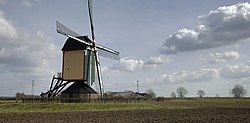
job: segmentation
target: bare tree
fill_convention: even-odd
[[[238,84],[234,85],[234,88],[232,90],[232,92],[233,96],[238,98],[246,96],[247,92],[247,90],[243,88],[245,87],[241,86],[243,85]]]
[[[176,98],[176,93],[175,92],[171,92],[170,97],[175,98]]]
[[[203,97],[205,95],[205,91],[203,90],[198,90],[197,94],[199,97]]]
[[[16,99],[21,99],[25,98],[26,95],[22,92],[23,93],[17,92],[16,95]]]
[[[181,98],[185,97],[188,92],[184,87],[180,87],[178,89],[177,87],[176,93],[179,95],[177,96]]]
[[[154,99],[156,96],[155,92],[151,89],[144,91],[147,93],[146,98],[149,99]]]

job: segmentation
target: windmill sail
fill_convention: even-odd
[[[85,67],[84,73],[85,71],[85,75],[84,78],[86,78],[87,84],[90,85],[91,84],[89,80],[90,67],[89,63],[90,65],[90,51],[88,50],[86,50],[85,55],[85,65],[84,69]]]
[[[97,48],[97,53],[98,51],[99,55],[104,57],[116,60],[120,60],[119,54],[110,52],[109,51]]]
[[[90,39],[85,40],[81,38],[82,36],[79,34],[73,31],[61,23],[57,21],[56,22],[56,31],[59,33],[76,40],[88,45],[91,46],[93,45]],[[96,46],[98,53],[99,51],[99,55],[105,57],[110,58],[115,60],[119,60],[120,59],[119,56],[119,52],[116,51],[109,48],[103,46],[99,44],[97,44],[97,48]],[[93,26],[92,28],[94,28]]]
[[[92,0],[88,0],[88,8],[89,16],[91,31],[92,36],[92,40],[95,44],[95,40],[94,29],[93,19],[92,10]]]
[[[81,35],[73,31],[67,27],[65,26],[61,23],[57,21],[56,22],[56,30],[57,32],[66,36],[70,35],[74,37],[80,37]]]
[[[109,58],[116,60],[119,60],[120,59],[119,54],[119,52],[109,48],[103,46],[99,44],[97,46],[97,50],[100,56],[106,57]]]
[[[91,57],[90,55],[91,59],[91,62],[90,67],[91,71],[90,78],[91,78],[90,85],[93,85],[93,83],[95,80],[95,74],[96,62],[95,64],[96,59],[94,53],[91,53]]]
[[[85,75],[85,76],[87,83],[89,86],[93,85],[93,83],[95,80],[95,56],[93,52],[94,51],[88,50],[86,50],[85,61],[86,62],[85,65],[85,73],[88,73],[86,74]]]
[[[95,54],[96,62],[96,67],[98,76],[100,91],[101,99],[103,102],[104,96],[103,97],[104,92],[103,94],[104,90],[102,78],[101,73],[101,71],[99,57],[97,50],[96,50],[97,48],[95,39],[94,30],[93,18],[92,13],[92,0],[88,0],[88,7],[89,17],[91,32],[93,44],[94,45],[90,48],[92,48]],[[103,48],[99,46],[100,47],[99,49],[108,51],[108,49]]]
[[[104,88],[102,79],[101,70],[99,59],[99,57],[98,52],[95,51],[96,62],[96,66],[98,77],[100,90],[101,98],[102,102],[104,98],[103,93],[104,95]]]

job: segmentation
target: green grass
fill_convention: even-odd
[[[107,111],[126,110],[150,110],[155,109],[153,110],[162,109],[176,109],[187,108],[189,107],[181,106],[172,106],[174,105],[164,106],[158,105],[155,103],[148,102],[138,103],[19,103],[21,102],[17,103],[11,102],[13,103],[0,103],[0,113],[16,113],[35,112],[72,112],[91,111]]]
[[[179,98],[174,100],[168,101],[159,102],[157,101],[148,101],[137,103],[136,102],[132,103],[119,102],[119,103],[110,102],[106,103],[95,102],[89,103],[60,103],[38,102],[34,103],[30,102],[24,102],[26,103],[11,101],[3,101],[5,100],[0,101],[0,113],[19,113],[40,112],[73,112],[94,111],[115,111],[120,110],[118,111],[125,110],[159,110],[180,109],[186,109],[195,108],[216,106],[219,107],[240,107],[238,106],[250,108],[250,98],[243,98],[239,99],[233,98],[185,98],[181,99]],[[244,106],[239,105],[239,102],[246,102],[248,103],[244,103]]]

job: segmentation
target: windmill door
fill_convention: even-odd
[[[63,74],[62,76],[63,80],[84,80],[84,62],[85,54],[84,50],[76,50],[72,51],[64,51],[63,54],[63,66],[62,70],[63,68],[62,74]]]

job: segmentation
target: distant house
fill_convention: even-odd
[[[147,94],[148,93],[139,93],[131,91],[127,91],[123,92],[110,92],[105,94],[107,99],[145,99],[145,98]]]
[[[113,98],[127,98],[125,99],[129,98],[133,98],[137,95],[132,91],[128,91],[124,92],[112,92],[111,95]]]
[[[61,100],[64,102],[81,102],[81,101],[85,102],[93,100],[97,100],[98,96],[97,92],[94,90],[89,86],[86,83],[82,82],[76,82],[74,83],[69,87],[61,93]]]

